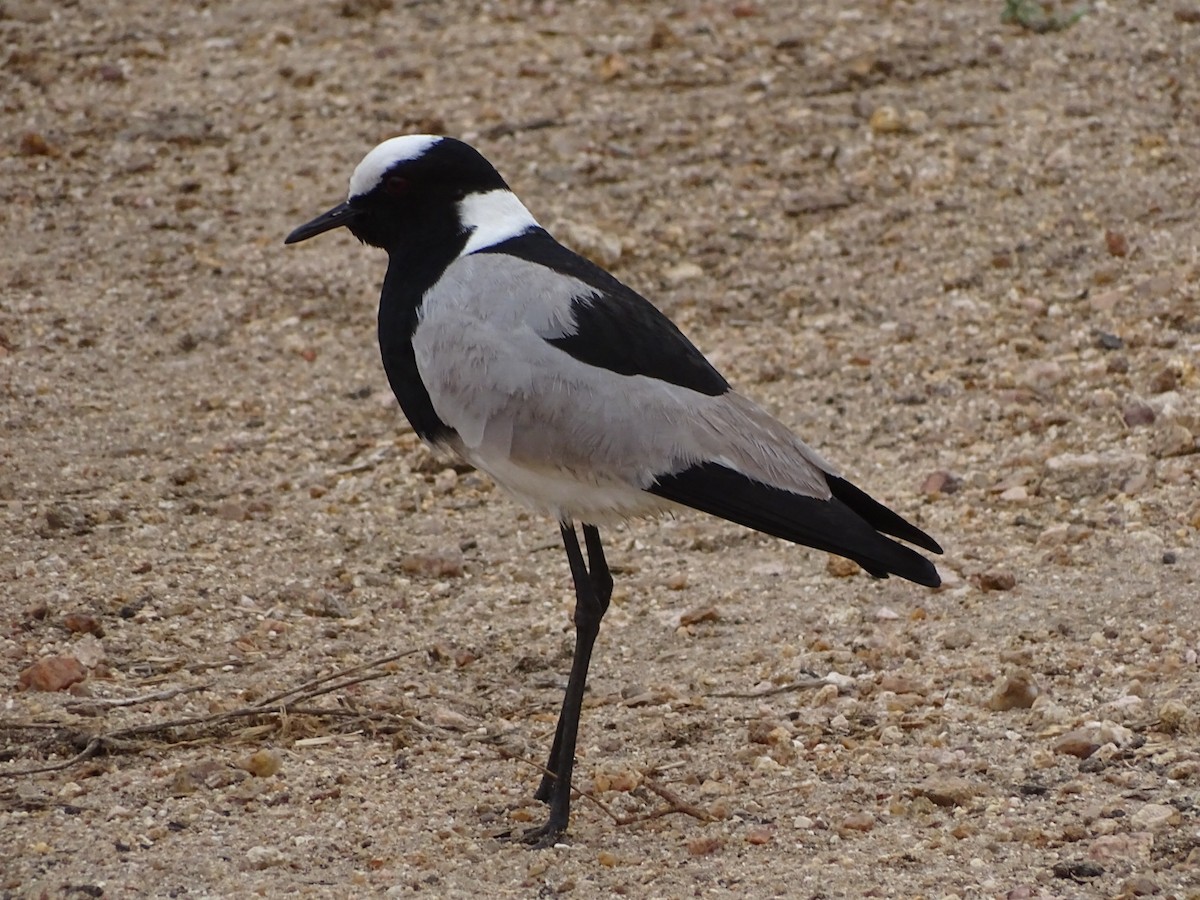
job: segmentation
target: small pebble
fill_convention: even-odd
[[[1182,816],[1179,810],[1170,805],[1153,803],[1147,803],[1140,808],[1131,816],[1130,823],[1138,830],[1154,831],[1180,824]]]
[[[1100,877],[1104,874],[1104,868],[1095,863],[1080,861],[1066,861],[1055,864],[1051,869],[1056,878],[1078,881]]]
[[[98,619],[89,613],[81,612],[72,612],[64,615],[63,624],[66,629],[73,633],[88,633],[103,638],[103,629]]]
[[[437,707],[432,716],[432,722],[436,727],[463,732],[468,731],[475,727],[475,722],[467,716],[445,707]]]
[[[1197,439],[1188,428],[1177,422],[1169,422],[1156,429],[1152,448],[1154,455],[1160,458],[1167,458],[1191,455],[1197,451]]]
[[[1016,485],[1005,490],[999,494],[999,499],[1004,502],[1011,503],[1020,503],[1029,499],[1028,489],[1022,485]]]
[[[696,857],[710,855],[723,848],[724,842],[722,838],[718,836],[700,836],[688,840],[686,845],[689,855]]]
[[[1123,233],[1110,230],[1106,230],[1105,235],[1105,239],[1106,247],[1110,255],[1117,257],[1124,257],[1128,255],[1129,247],[1128,239]]]
[[[871,831],[874,827],[876,823],[875,818],[871,813],[864,811],[851,813],[843,818],[838,827],[840,831],[844,832],[848,831],[865,833]]]
[[[1173,367],[1167,367],[1162,369],[1153,376],[1150,382],[1149,387],[1152,393],[1160,394],[1175,390],[1179,384],[1179,374]]]
[[[282,756],[278,750],[265,748],[259,750],[239,763],[239,767],[256,777],[269,777],[278,773],[282,767]]]
[[[699,279],[704,277],[704,270],[697,264],[684,261],[670,268],[663,272],[663,277],[669,287],[678,287],[687,282]]]
[[[959,626],[947,630],[940,635],[940,642],[942,647],[949,650],[962,649],[970,646],[974,640],[974,634],[972,630],[965,626]]]
[[[60,155],[60,150],[46,139],[41,133],[31,131],[21,134],[18,145],[19,153],[24,156],[48,156],[52,157]]]
[[[979,585],[980,589],[987,592],[994,591],[1007,591],[1013,589],[1016,584],[1016,579],[1013,573],[1001,570],[990,570],[979,575]]]
[[[565,245],[596,263],[602,266],[611,268],[619,263],[625,250],[620,237],[591,225],[587,225],[570,221],[557,223],[556,231]]]
[[[599,792],[610,792],[627,793],[636,789],[641,785],[642,779],[641,773],[628,767],[611,764],[602,766],[597,770],[593,777],[593,785],[595,790]]]
[[[20,690],[27,690],[51,692],[64,690],[86,678],[86,670],[80,661],[73,656],[55,656],[41,659],[21,671],[18,676],[18,686]]]
[[[1150,896],[1161,893],[1161,889],[1157,883],[1152,879],[1145,876],[1136,876],[1127,880],[1123,886],[1123,893],[1132,896]]]
[[[826,571],[834,577],[843,578],[854,576],[861,571],[860,567],[853,561],[839,556],[828,556],[826,563]]]
[[[403,557],[400,561],[400,569],[408,574],[439,578],[457,578],[464,574],[465,564],[462,552],[455,547],[437,553],[413,554]]]
[[[940,807],[956,807],[965,806],[980,793],[980,785],[957,776],[930,776],[914,788],[914,795],[924,797]]]
[[[694,608],[682,614],[680,618],[680,625],[684,627],[706,622],[717,622],[721,620],[721,614],[717,607],[710,605]]]
[[[1077,729],[1063,735],[1054,742],[1053,749],[1055,753],[1069,755],[1082,759],[1086,759],[1094,754],[1099,749],[1100,745],[1091,731],[1087,729]]]
[[[745,837],[747,843],[754,845],[764,845],[770,842],[772,839],[774,831],[770,826],[762,825],[760,826],[753,826],[747,829]]]
[[[1126,425],[1131,428],[1149,425],[1155,421],[1156,415],[1152,407],[1142,401],[1133,401],[1124,406],[1121,417]]]
[[[946,494],[954,494],[961,488],[962,482],[959,477],[948,471],[938,471],[927,476],[921,486],[921,492],[927,495]]]
[[[249,869],[260,870],[283,864],[286,860],[278,848],[265,846],[256,846],[249,849],[246,854]]]
[[[1160,707],[1158,713],[1158,725],[1161,730],[1170,733],[1179,733],[1185,731],[1190,718],[1188,705],[1177,699],[1171,699],[1164,702]]]
[[[897,110],[893,107],[885,105],[875,109],[869,119],[869,126],[874,133],[881,134],[892,134],[899,133],[905,130],[905,122]]]
[[[1030,673],[1019,670],[1004,677],[986,704],[988,708],[994,711],[1007,711],[1015,709],[1028,709],[1032,707],[1040,692],[1038,684]]]

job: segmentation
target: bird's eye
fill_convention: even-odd
[[[400,197],[407,193],[409,187],[409,183],[408,179],[398,175],[390,175],[385,180],[383,185],[385,193],[393,197]]]

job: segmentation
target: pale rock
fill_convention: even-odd
[[[436,707],[432,717],[432,722],[436,727],[463,732],[471,730],[475,724],[469,717],[445,707]]]
[[[904,131],[906,127],[904,120],[900,114],[894,107],[883,105],[874,110],[869,119],[869,127],[877,134],[895,134]]]
[[[1187,704],[1177,699],[1169,699],[1162,704],[1158,710],[1159,728],[1163,731],[1169,733],[1178,733],[1186,731],[1191,717]]]
[[[95,635],[87,634],[74,643],[71,648],[74,656],[84,667],[90,670],[95,668],[106,659],[106,651],[102,643]]]
[[[1129,860],[1148,859],[1152,844],[1152,836],[1144,832],[1139,834],[1117,833],[1098,837],[1088,847],[1088,857],[1099,862],[1122,859]]]
[[[1080,759],[1086,759],[1092,756],[1101,745],[1096,740],[1093,734],[1086,729],[1076,729],[1061,736],[1054,742],[1053,747],[1055,753],[1073,756]]]
[[[971,629],[965,626],[960,626],[949,629],[941,634],[939,639],[942,647],[945,649],[952,650],[962,649],[970,646],[973,642],[975,636]]]
[[[826,705],[836,700],[839,694],[839,688],[834,684],[827,683],[814,693],[810,702],[812,706],[817,707]]]
[[[621,238],[592,225],[569,221],[556,223],[556,232],[562,237],[562,243],[601,266],[613,268],[622,258],[624,247]]]
[[[904,738],[904,734],[902,729],[895,725],[888,725],[881,730],[880,738],[880,742],[885,745],[897,745],[903,743]]]
[[[678,287],[687,282],[697,280],[704,277],[704,270],[696,263],[685,261],[673,266],[663,272],[663,278],[670,287]]]
[[[831,670],[823,679],[829,684],[835,685],[841,690],[847,691],[855,687],[857,683],[855,678]]]
[[[1164,424],[1155,430],[1152,446],[1152,451],[1156,457],[1165,458],[1183,456],[1195,453],[1199,449],[1196,438],[1188,428],[1176,422]]]
[[[1020,379],[1022,383],[1036,390],[1045,390],[1061,383],[1068,378],[1069,374],[1066,369],[1053,360],[1042,360],[1033,363],[1027,368]]]
[[[1137,721],[1144,718],[1145,701],[1139,696],[1128,694],[1103,705],[1102,710],[1106,715],[1120,721]]]
[[[775,759],[768,755],[762,755],[755,758],[753,764],[754,770],[759,772],[768,774],[775,773],[784,769]]]
[[[1017,670],[997,681],[994,692],[986,703],[987,707],[994,711],[1007,711],[1015,709],[1028,709],[1033,706],[1039,695],[1040,689],[1036,681],[1028,671]]]
[[[283,864],[286,860],[279,848],[264,846],[254,846],[247,851],[246,857],[249,868],[259,870]]]
[[[1045,547],[1050,547],[1059,546],[1067,542],[1070,525],[1067,523],[1057,523],[1046,528],[1040,533],[1037,539],[1037,545]]]
[[[939,775],[930,777],[914,787],[914,795],[925,797],[937,806],[948,807],[965,806],[982,791],[979,784],[960,777]]]
[[[1076,500],[1091,497],[1106,497],[1114,495],[1121,491],[1125,483],[1136,476],[1145,476],[1150,470],[1150,463],[1145,455],[1112,450],[1103,452],[1065,453],[1050,458],[1046,460],[1041,492],[1045,496]]]
[[[1174,807],[1166,804],[1148,803],[1137,810],[1131,817],[1131,824],[1140,830],[1153,831],[1180,824],[1182,817],[1180,811]]]

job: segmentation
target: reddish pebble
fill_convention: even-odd
[[[1088,759],[1100,746],[1091,732],[1085,729],[1078,729],[1063,735],[1053,744],[1054,753],[1073,756],[1082,759]]]
[[[984,591],[1007,591],[1015,587],[1016,581],[1015,577],[1011,572],[992,570],[979,575],[979,588]]]
[[[18,682],[20,690],[53,691],[63,690],[86,679],[86,672],[82,664],[73,656],[56,656],[39,660],[19,673]]]
[[[1150,425],[1155,421],[1156,415],[1152,407],[1143,402],[1133,401],[1125,406],[1122,411],[1122,418],[1127,427],[1132,427]]]
[[[99,637],[103,637],[103,629],[98,619],[93,615],[82,612],[73,612],[65,615],[63,619],[63,626],[72,633],[89,633]]]
[[[860,811],[846,816],[840,824],[839,830],[846,831],[868,832],[872,830],[875,824],[875,820],[873,815],[864,811]]]
[[[961,486],[961,480],[952,473],[945,471],[938,471],[927,476],[921,486],[921,492],[927,495],[946,494],[952,494],[958,491]]]
[[[687,841],[687,848],[689,855],[696,857],[709,855],[717,851],[722,848],[724,842],[720,837],[710,836],[701,836]]]
[[[19,138],[19,153],[24,156],[59,156],[59,150],[48,142],[44,136],[36,132],[26,132]]]
[[[988,708],[995,711],[1007,711],[1015,709],[1030,709],[1040,692],[1039,686],[1028,672],[1019,671],[1008,675],[998,687],[986,704]]]
[[[400,562],[400,567],[405,573],[437,578],[454,577],[461,577],[464,573],[464,559],[462,553],[456,549],[439,553],[423,554],[414,554],[404,557]]]
[[[680,622],[681,626],[688,626],[705,622],[715,622],[720,621],[721,617],[719,610],[714,606],[704,606],[695,608],[685,613],[681,617]]]

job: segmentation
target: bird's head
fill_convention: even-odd
[[[350,179],[348,199],[290,233],[284,243],[292,244],[343,226],[365,243],[396,253],[412,254],[436,248],[443,251],[457,244],[455,255],[486,247],[538,226],[495,169],[475,148],[454,138],[426,135],[408,135],[388,139],[371,150],[356,167]]]

